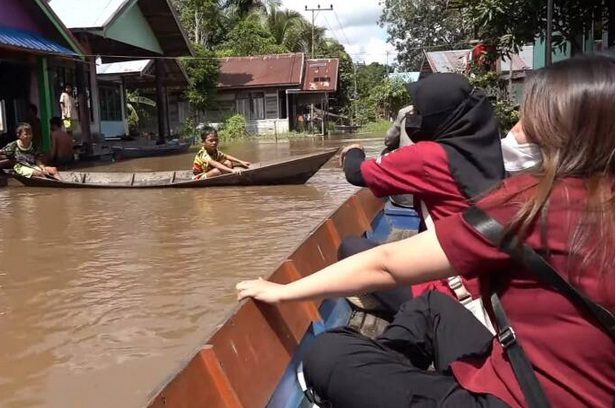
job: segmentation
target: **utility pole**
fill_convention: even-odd
[[[390,52],[388,49],[386,52],[386,60],[387,74],[391,73],[390,72],[389,63],[389,56]]]
[[[314,59],[315,39],[314,35],[315,19],[320,11],[333,11],[333,5],[330,4],[329,8],[321,8],[319,3],[316,8],[309,8],[305,4],[305,11],[311,11],[311,59]],[[310,122],[311,131],[313,131],[314,119],[314,103],[311,103]],[[323,115],[324,117],[320,120],[325,121],[325,112],[323,109]]]
[[[354,112],[351,118],[351,132],[353,132],[355,124],[355,122],[357,118],[357,69],[357,64],[354,60],[353,62],[354,80],[354,87],[353,104],[353,108]]]

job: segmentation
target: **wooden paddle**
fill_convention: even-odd
[[[233,161],[234,164],[235,162],[238,166],[239,167],[246,168],[244,169],[249,169],[250,167],[244,164],[237,161]]]

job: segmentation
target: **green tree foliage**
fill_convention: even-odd
[[[351,114],[350,109],[350,102],[353,98],[354,84],[354,68],[352,59],[345,50],[343,45],[332,39],[323,39],[317,46],[315,50],[315,57],[320,58],[338,58],[339,64],[338,90],[335,95],[330,95],[330,100],[329,105],[331,110],[336,113],[345,114]]]
[[[496,72],[486,72],[481,69],[475,69],[474,66],[468,76],[469,82],[473,85],[483,89],[488,96],[493,107],[499,126],[499,131],[501,136],[505,136],[508,131],[515,125],[519,118],[519,110],[509,98],[508,87],[508,81]]]
[[[193,107],[199,110],[204,110],[213,106],[216,100],[216,87],[220,72],[219,64],[213,51],[209,50],[204,47],[199,45],[195,45],[195,53],[196,58],[186,58],[181,61],[186,70],[190,80],[190,85],[186,94]]]
[[[180,13],[180,19],[191,41],[203,47],[210,48],[224,39],[228,30],[228,20],[226,16],[219,7],[217,0],[172,0],[173,4]]]
[[[231,16],[238,21],[243,19],[248,16],[252,12],[258,10],[263,10],[265,7],[265,2],[258,0],[226,0],[221,2],[221,8],[225,10],[227,14]]]
[[[278,44],[267,28],[262,26],[255,18],[242,20],[233,27],[227,36],[227,40],[217,47],[217,55],[224,57],[244,56],[285,53],[289,51],[283,46]]]
[[[393,118],[401,108],[410,104],[411,100],[410,96],[407,90],[407,86],[405,82],[398,79],[392,80],[388,79],[384,79],[379,85],[375,87],[367,98],[368,104],[372,105],[380,118],[385,119]]]
[[[312,26],[301,13],[287,9],[283,10],[280,9],[280,4],[276,2],[271,2],[267,7],[265,13],[262,13],[262,23],[269,31],[274,38],[277,44],[282,45],[291,52],[304,52],[309,54],[311,52],[312,30]],[[324,39],[325,30],[320,27],[314,27],[315,44],[320,43]]]
[[[532,43],[537,36],[545,38],[546,31],[547,1],[525,0],[456,0],[456,7],[460,7],[463,11],[466,21],[476,28],[476,37],[486,43],[497,45],[503,53],[516,52],[521,45]],[[609,14],[614,7],[613,3],[602,0],[560,0],[554,2],[553,17],[554,45],[564,45],[566,41],[570,42],[574,50],[582,51],[581,37],[590,30],[597,30],[599,38],[602,30],[609,25]],[[611,30],[613,31],[613,20]]]
[[[398,52],[397,60],[403,69],[413,71],[419,71],[423,59],[423,49],[439,49],[444,50],[459,49],[469,47],[468,40],[472,38],[471,25],[464,21],[462,13],[458,10],[452,10],[447,7],[450,0],[382,0],[383,11],[379,21],[379,26],[386,27],[389,35],[389,42],[395,47]]]
[[[128,113],[127,120],[129,128],[129,133],[133,135],[139,133],[139,126],[141,121],[149,118],[150,114],[147,107],[156,108],[156,102],[149,98],[139,95],[139,90],[130,91],[130,89],[127,93],[127,99],[126,106]]]
[[[388,71],[388,67],[376,62],[374,62],[368,65],[362,64],[357,65],[357,89],[359,98],[364,98],[370,95],[373,89],[377,86],[387,77]]]

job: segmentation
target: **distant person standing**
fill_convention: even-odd
[[[59,101],[62,120],[66,131],[70,134],[72,134],[76,127],[78,122],[78,113],[75,105],[75,101],[73,97],[73,88],[71,84],[66,84],[65,88],[60,97]]]

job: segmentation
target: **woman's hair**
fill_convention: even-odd
[[[208,136],[213,134],[217,134],[217,130],[213,127],[207,126],[208,127],[204,127],[201,132],[201,140],[204,141],[205,141]]]
[[[603,274],[614,271],[614,113],[615,106],[614,77],[614,60],[604,55],[590,54],[558,62],[549,67],[538,70],[526,80],[525,96],[521,113],[521,124],[528,141],[541,147],[543,161],[538,173],[538,179],[533,198],[525,202],[510,224],[508,229],[524,237],[549,203],[550,194],[559,179],[572,177],[584,180],[588,193],[585,211],[571,237],[570,260],[577,266],[592,264],[600,267]]]
[[[22,132],[26,131],[30,133],[32,133],[32,128],[30,124],[23,122],[21,124],[20,122],[16,130],[17,137],[18,136],[22,134]]]

